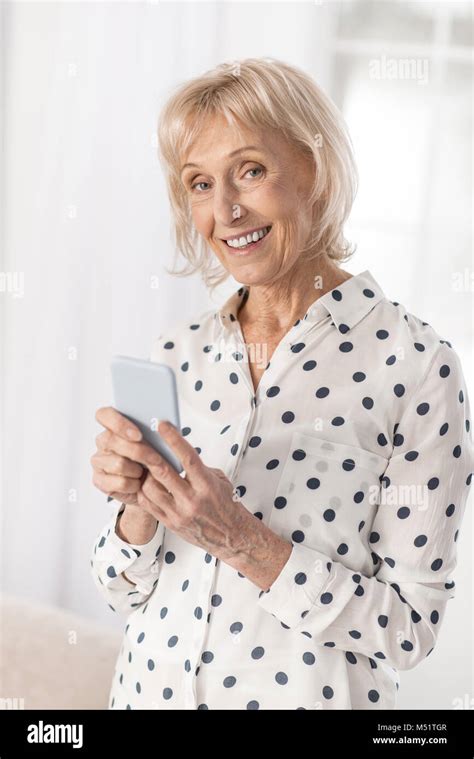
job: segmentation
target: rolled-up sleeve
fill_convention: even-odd
[[[469,494],[474,461],[469,400],[458,354],[446,343],[441,343],[394,429],[393,451],[381,482],[380,500],[368,538],[374,564],[374,575],[369,577],[348,568],[332,557],[304,545],[292,542],[292,551],[282,571],[269,589],[261,592],[258,604],[286,626],[311,637],[319,644],[344,650],[353,658],[359,653],[369,657],[372,663],[381,660],[399,670],[413,668],[431,652],[436,643],[448,600],[455,595],[454,572],[457,560],[457,540]]]
[[[157,584],[161,563],[161,551],[163,539],[163,527],[159,522],[155,534],[148,543],[141,545],[130,544],[120,538],[116,532],[117,521],[125,508],[123,503],[118,511],[104,527],[94,543],[90,564],[92,576],[95,584],[113,611],[126,614],[147,601]],[[124,571],[131,582],[123,576]]]

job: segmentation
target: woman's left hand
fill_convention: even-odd
[[[157,430],[182,463],[186,474],[185,478],[181,477],[165,459],[157,466],[148,466],[149,472],[137,496],[137,502],[164,525],[185,540],[205,550],[214,556],[225,561],[248,554],[254,546],[256,536],[264,527],[259,520],[245,508],[233,486],[222,470],[206,466],[195,449],[183,437],[173,424],[161,421]]]

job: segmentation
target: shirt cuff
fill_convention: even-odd
[[[96,558],[104,562],[104,581],[111,580],[125,572],[128,579],[136,585],[136,589],[142,593],[149,594],[156,584],[159,570],[159,559],[163,538],[163,528],[159,522],[155,533],[147,544],[131,544],[120,538],[116,531],[117,522],[124,509],[122,507],[111,521],[110,526],[98,544]]]
[[[330,580],[332,564],[331,559],[322,553],[292,541],[292,550],[286,563],[278,576],[269,589],[260,593],[258,605],[275,616],[285,625],[291,629],[304,624],[304,619],[313,605],[325,602],[324,590]]]

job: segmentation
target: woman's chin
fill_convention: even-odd
[[[258,284],[268,280],[268,262],[262,257],[257,260],[252,256],[240,256],[231,254],[231,258],[219,250],[219,254],[214,250],[216,256],[223,267],[239,284]]]
[[[232,277],[240,284],[249,286],[251,285],[255,286],[267,284],[274,278],[274,271],[269,269],[268,265],[261,263],[249,262],[246,264],[242,264],[238,266],[229,267],[228,270]]]

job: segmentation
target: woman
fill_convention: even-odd
[[[177,89],[166,105],[159,124],[159,140],[174,215],[177,247],[211,287],[230,274],[241,285],[219,311],[206,311],[193,322],[168,329],[153,345],[152,359],[173,367],[178,383],[182,430],[162,422],[158,430],[183,462],[185,479],[140,439],[139,431],[111,407],[98,410],[96,418],[103,426],[92,461],[95,485],[122,505],[97,538],[91,561],[94,580],[112,609],[129,617],[110,695],[110,708],[205,709],[395,709],[399,670],[413,668],[433,650],[448,600],[454,596],[455,544],[469,488],[473,458],[468,397],[457,353],[427,324],[387,297],[368,270],[352,277],[339,266],[351,254],[342,230],[353,200],[355,181],[350,144],[337,109],[305,73],[275,60],[248,59],[235,66],[222,65]]]

